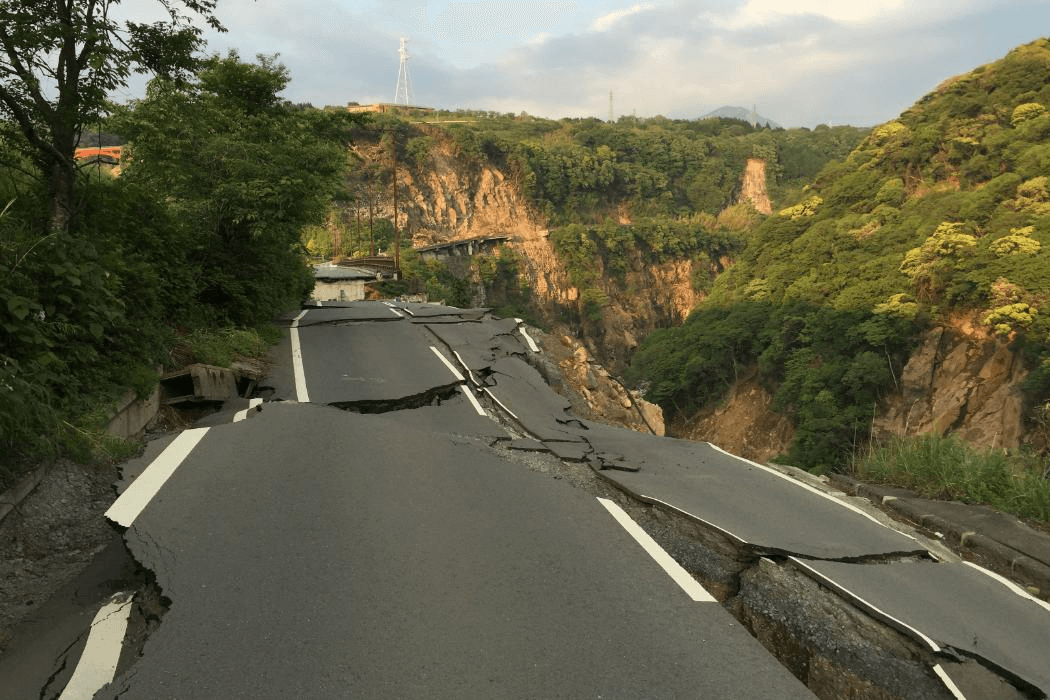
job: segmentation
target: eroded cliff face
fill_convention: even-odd
[[[885,399],[871,426],[874,439],[911,436],[931,433],[954,434],[974,446],[984,448],[1018,448],[1025,440],[1025,403],[1020,387],[1027,374],[1019,354],[1011,349],[1008,341],[990,335],[970,318],[958,318],[928,331],[897,379],[899,389]],[[667,433],[678,437],[711,442],[733,453],[757,461],[768,461],[787,450],[794,435],[789,419],[771,410],[772,396],[758,381],[754,371],[735,382],[727,398],[687,419],[670,422]]]
[[[766,161],[756,158],[747,159],[738,203],[750,202],[758,212],[768,215],[772,215],[772,206],[766,186]]]
[[[614,279],[604,271],[603,260],[595,260],[595,266],[601,270],[601,290],[610,298],[598,317],[580,314],[578,308],[568,326],[572,333],[581,339],[591,354],[616,374],[622,374],[628,364],[633,351],[642,340],[656,329],[680,325],[700,299],[692,284],[695,263],[687,259],[671,260],[660,263],[647,262],[636,250],[629,253],[629,268],[622,281]]]
[[[602,291],[610,298],[599,319],[584,316],[579,290],[574,286],[549,241],[547,222],[529,206],[516,172],[491,163],[468,163],[457,157],[454,144],[443,131],[423,126],[424,132],[434,140],[430,154],[422,164],[397,169],[402,200],[399,206],[398,224],[411,234],[416,247],[483,236],[508,236],[519,257],[530,288],[536,316],[556,335],[570,335],[580,338],[590,356],[614,374],[621,374],[637,344],[654,329],[680,324],[698,300],[692,286],[693,262],[684,259],[655,264],[648,263],[636,252],[630,257],[628,274],[620,281],[603,274]],[[358,154],[379,161],[378,146],[371,151],[359,147]],[[392,212],[388,201],[379,215],[389,217]],[[619,217],[622,223],[630,223],[629,212],[623,211]],[[603,260],[593,262],[604,273]]]
[[[1007,341],[991,336],[970,319],[962,318],[929,331],[918,350],[911,356],[899,379],[900,391],[887,402],[883,414],[874,420],[874,436],[887,435],[910,436],[935,432],[943,434],[952,432],[975,446],[1017,448],[1024,437],[1024,400],[1019,386],[1027,374],[1018,354],[1011,350]]]
[[[549,330],[545,344],[568,391],[575,391],[578,409],[598,419],[643,429],[663,427],[659,409],[627,391],[615,379],[626,367],[634,349],[652,330],[681,324],[700,299],[692,284],[696,264],[689,260],[648,261],[636,250],[629,256],[627,273],[618,279],[606,273],[601,258],[593,262],[602,274],[601,291],[609,298],[600,315],[586,315],[579,294],[549,241],[546,221],[530,208],[516,173],[491,163],[464,163],[443,131],[430,129],[435,145],[422,165],[398,169],[402,197],[398,224],[412,235],[416,247],[482,236],[506,235],[519,255],[537,316]],[[1021,362],[1004,341],[987,335],[969,319],[959,319],[929,332],[898,378],[899,391],[887,399],[873,423],[873,435],[914,435],[935,431],[956,433],[974,445],[985,447],[1017,447],[1024,437],[1024,407],[1019,385],[1026,375]],[[726,399],[687,419],[676,419],[667,426],[668,435],[711,442],[731,452],[765,462],[786,451],[794,435],[789,418],[772,410],[772,397],[753,373],[740,377]],[[741,200],[748,199],[760,212],[771,208],[765,186],[765,163],[752,158],[742,178]],[[630,223],[629,211],[619,212],[620,223]],[[389,204],[379,214],[391,216]]]

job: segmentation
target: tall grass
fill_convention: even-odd
[[[185,355],[184,360],[224,367],[229,367],[233,361],[239,357],[252,358],[264,357],[269,347],[280,340],[280,332],[276,327],[264,326],[244,328],[229,327],[216,329],[196,329],[181,338],[179,343]]]
[[[925,497],[944,498],[978,504],[986,504],[1013,514],[1050,523],[1050,481],[1046,477],[1046,470],[1031,464],[1031,458],[994,449],[977,449],[955,437],[931,434],[910,438],[893,438],[889,442],[875,446],[854,464],[857,477],[868,481],[905,487]]]

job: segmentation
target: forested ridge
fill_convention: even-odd
[[[712,283],[709,295],[681,328],[661,330],[648,337],[633,359],[630,380],[648,387],[648,395],[669,410],[685,414],[723,395],[741,366],[758,366],[762,380],[775,392],[775,406],[793,416],[797,435],[785,459],[801,466],[843,469],[849,464],[853,450],[863,443],[880,400],[892,390],[922,328],[961,313],[1020,349],[1032,370],[1025,387],[1034,412],[1046,402],[1050,388],[1049,325],[1043,309],[1050,292],[1050,191],[1047,176],[1050,172],[1050,42],[1040,40],[1016,49],[1003,59],[943,83],[897,119],[875,128],[845,160],[826,165],[808,186],[794,193],[774,214],[747,230],[732,265]]]

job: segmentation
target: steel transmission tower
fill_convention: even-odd
[[[413,99],[408,67],[408,63],[409,55],[407,49],[407,38],[401,38],[399,51],[400,59],[400,64],[397,84],[394,101],[394,104],[399,104],[410,105]]]

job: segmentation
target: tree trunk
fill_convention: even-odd
[[[68,231],[72,223],[73,217],[74,184],[75,178],[72,163],[66,164],[55,161],[50,166],[50,174],[48,180],[49,219],[49,232]]]

